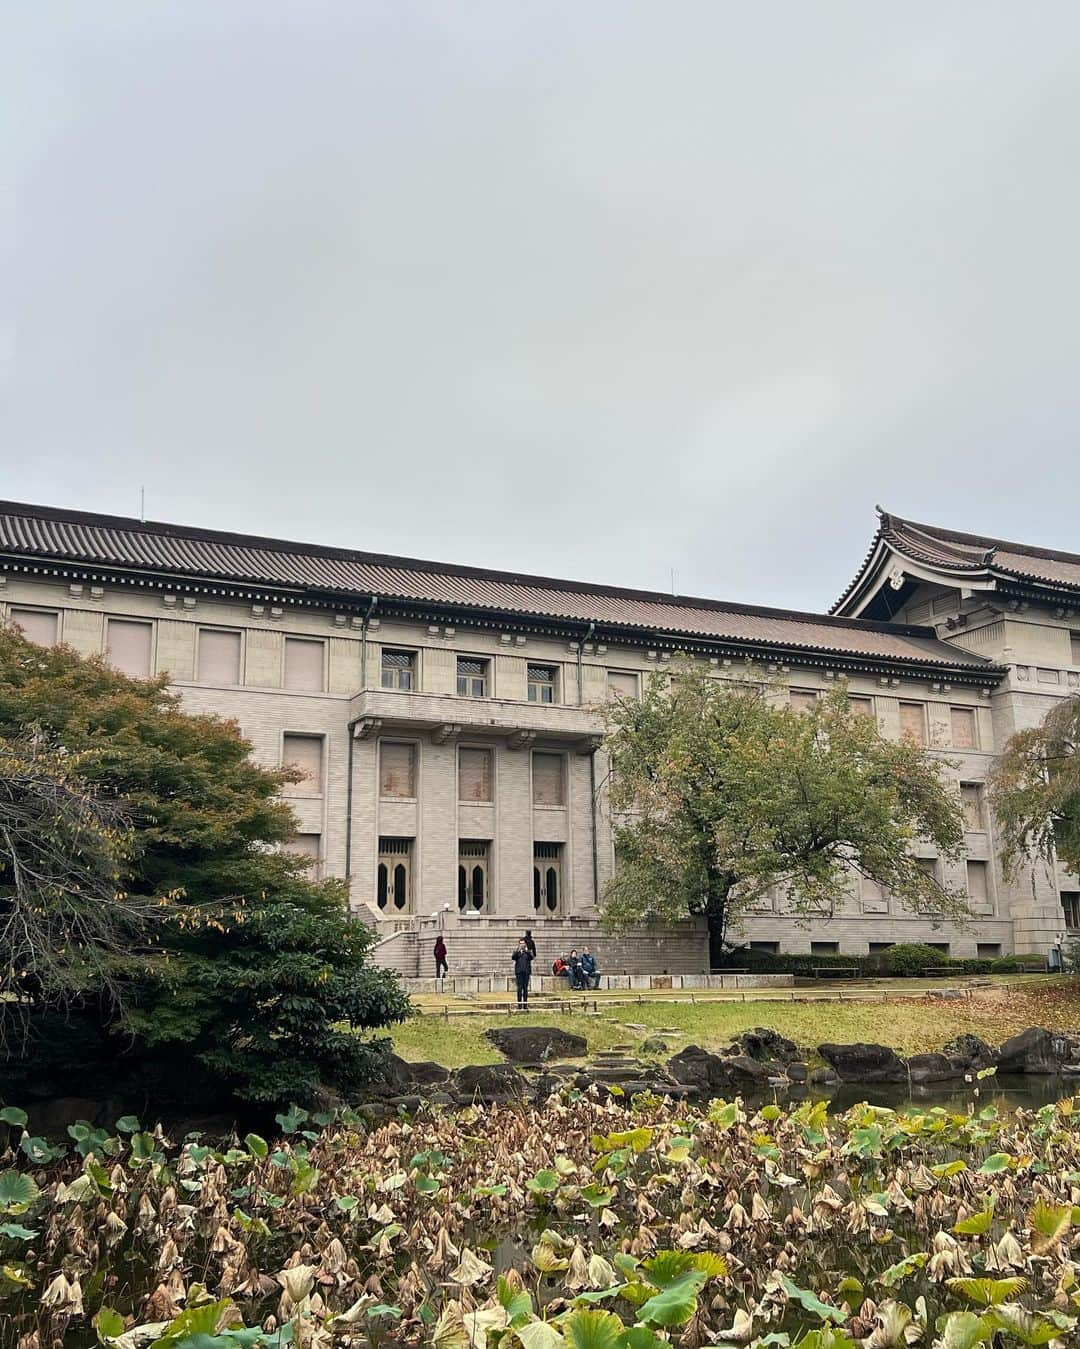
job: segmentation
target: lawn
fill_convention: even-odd
[[[948,1001],[891,994],[887,1005],[879,1002],[659,1002],[600,1006],[599,1014],[539,1013],[511,1017],[495,1014],[442,1017],[432,1013],[419,1015],[391,1032],[397,1052],[408,1060],[434,1060],[448,1067],[500,1061],[501,1057],[483,1037],[485,1029],[513,1024],[555,1026],[587,1036],[590,1053],[623,1044],[637,1050],[647,1032],[629,1026],[679,1031],[678,1045],[694,1043],[713,1050],[725,1046],[741,1031],[758,1026],[775,1028],[802,1046],[813,1048],[824,1042],[870,1041],[886,1044],[905,1055],[937,1049],[960,1032],[972,1032],[995,1044],[1029,1025],[1041,1025],[1049,1029],[1080,1030],[1080,979],[1036,981],[977,991],[971,999]]]

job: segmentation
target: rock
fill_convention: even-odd
[[[959,1000],[967,997],[966,991],[956,988],[945,988],[947,989],[933,990],[929,991],[926,996],[932,1000]]]
[[[725,1091],[762,1089],[767,1086],[770,1075],[768,1068],[746,1055],[727,1057],[716,1055],[697,1046],[688,1046],[668,1061],[667,1070],[676,1083],[690,1088],[701,1095]]]
[[[807,1065],[801,1062],[787,1063],[786,1072],[788,1080],[793,1083],[806,1083],[809,1076],[809,1071]]]
[[[942,1052],[951,1058],[961,1060],[965,1063],[967,1071],[976,1071],[993,1065],[995,1058],[995,1052],[989,1044],[974,1034],[964,1033],[945,1043]]]
[[[848,1045],[834,1044],[823,1044],[818,1047],[818,1052],[830,1065],[844,1082],[870,1083],[875,1082],[906,1082],[908,1078],[907,1065],[889,1048],[878,1044],[856,1043]]]
[[[552,1027],[532,1026],[490,1029],[484,1033],[486,1038],[513,1063],[541,1063],[556,1057],[570,1057],[583,1056],[587,1051],[587,1042],[584,1037]]]
[[[1063,1066],[1080,1061],[1080,1048],[1070,1037],[1041,1028],[1031,1027],[1006,1041],[997,1052],[996,1063],[999,1073],[1056,1075],[1060,1073]]]
[[[450,1078],[451,1091],[456,1095],[471,1100],[478,1098],[485,1101],[502,1100],[513,1097],[524,1097],[528,1091],[528,1080],[508,1063],[487,1065],[471,1065],[458,1069]]]
[[[735,1042],[743,1054],[758,1061],[772,1061],[787,1063],[798,1059],[799,1051],[796,1044],[774,1030],[763,1028],[754,1028],[743,1033]]]
[[[838,1074],[830,1067],[818,1067],[811,1072],[809,1080],[812,1085],[824,1087],[833,1087],[839,1085],[841,1080]]]
[[[963,1078],[968,1070],[967,1063],[964,1059],[951,1057],[941,1053],[924,1053],[910,1057],[907,1064],[911,1082],[915,1084],[953,1080]]]
[[[643,1041],[641,1048],[641,1052],[645,1054],[658,1055],[666,1053],[669,1047],[666,1041],[662,1038],[658,1036],[652,1036]]]
[[[408,1081],[415,1085],[428,1086],[446,1082],[450,1076],[450,1071],[440,1064],[430,1061],[407,1063]]]

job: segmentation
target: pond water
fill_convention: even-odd
[[[1035,1110],[1080,1093],[1080,1080],[1046,1075],[1012,1075],[991,1077],[970,1083],[960,1080],[916,1085],[901,1083],[841,1084],[838,1088],[824,1089],[814,1087],[777,1089],[775,1094],[746,1101],[750,1108],[773,1100],[782,1106],[808,1099],[828,1101],[830,1114],[841,1114],[862,1102],[896,1110],[940,1107],[964,1113],[971,1105],[994,1104],[999,1111],[1013,1111],[1019,1108]]]

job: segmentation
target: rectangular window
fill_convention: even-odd
[[[148,678],[151,672],[152,623],[110,618],[107,622],[106,649],[108,662],[130,678]]]
[[[860,879],[861,883],[861,901],[863,913],[883,913],[888,912],[888,901],[880,886],[869,877],[863,875]]]
[[[966,866],[967,891],[971,910],[974,914],[986,915],[993,913],[993,907],[989,884],[989,869],[986,861],[968,860]]]
[[[868,950],[869,954],[875,954],[882,953],[892,948],[895,943],[886,941],[870,941],[868,944]]]
[[[197,682],[235,686],[240,683],[241,657],[241,633],[237,631],[227,631],[200,627],[198,634]]]
[[[463,803],[490,803],[493,799],[492,751],[488,749],[464,748],[459,749],[458,774],[459,801]]]
[[[485,659],[457,657],[457,692],[459,696],[478,698],[487,696],[487,679],[489,662]]]
[[[873,698],[866,696],[855,695],[853,696],[849,695],[849,705],[852,711],[857,714],[873,717],[874,713],[874,709]]]
[[[1060,897],[1066,928],[1072,930],[1080,928],[1080,891],[1064,891],[1060,893]]]
[[[382,914],[397,915],[409,912],[412,906],[411,869],[413,842],[412,838],[380,837],[376,884],[376,906]]]
[[[924,943],[932,949],[948,956],[950,952],[950,943],[946,942],[928,941],[930,942]]]
[[[323,691],[325,686],[325,644],[321,641],[286,637],[284,657],[284,688],[300,691]]]
[[[609,701],[616,699],[638,699],[640,695],[640,682],[638,673],[611,670],[607,672],[607,691]]]
[[[952,734],[952,747],[959,749],[976,749],[976,730],[974,709],[952,707],[950,711]]]
[[[811,941],[811,954],[821,956],[839,954],[839,941]]]
[[[283,738],[283,766],[299,770],[304,776],[300,781],[288,784],[285,789],[288,794],[296,796],[321,796],[323,792],[323,736],[286,733]]]
[[[321,856],[321,835],[317,833],[300,833],[293,836],[285,846],[287,851],[308,859],[310,864],[310,874],[317,875]]]
[[[936,882],[938,881],[938,859],[934,858],[918,858],[917,863],[918,867],[927,877]]]
[[[979,942],[977,945],[977,958],[982,959],[995,959],[1000,957],[1002,953],[1002,947],[1000,942]]]
[[[529,664],[527,669],[528,679],[528,698],[529,702],[550,704],[555,702],[556,676],[556,669],[551,666]]]
[[[778,954],[780,949],[780,945],[779,941],[773,940],[751,940],[749,943],[749,949],[774,954]]]
[[[458,907],[460,912],[481,912],[490,907],[489,862],[489,841],[459,840]]]
[[[415,745],[383,741],[380,745],[380,794],[383,798],[416,799]]]
[[[1080,632],[1074,632],[1070,634],[1071,658],[1071,662],[1073,666],[1080,666]]]
[[[901,702],[899,706],[901,738],[922,746],[926,746],[926,730],[925,709],[923,704]]]
[[[961,804],[965,827],[969,831],[985,831],[985,825],[983,787],[981,783],[960,783]]]
[[[817,696],[814,691],[794,689],[789,691],[790,704],[796,712],[803,713],[813,710],[817,701]]]
[[[9,612],[10,622],[19,629],[25,639],[34,644],[44,647],[55,645],[58,639],[59,619],[59,612],[12,607]]]
[[[383,648],[381,656],[381,686],[386,689],[405,691],[411,691],[415,686],[416,652],[401,650],[390,650]]]
[[[537,806],[565,806],[564,759],[562,755],[536,752],[532,756],[533,804]]]
[[[563,845],[558,843],[534,843],[533,898],[534,911],[543,916],[551,916],[559,912],[562,904],[562,855]]]

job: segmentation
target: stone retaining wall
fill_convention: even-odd
[[[794,976],[789,974],[729,974],[710,975],[697,974],[675,975],[644,974],[602,975],[600,981],[600,991],[660,991],[725,990],[773,987],[790,988],[794,986]],[[452,975],[438,982],[433,978],[405,977],[402,981],[408,992],[418,994],[504,994],[514,992],[513,977]],[[571,995],[565,978],[548,975],[533,977],[529,988],[532,993],[571,996],[588,996],[577,992]]]

